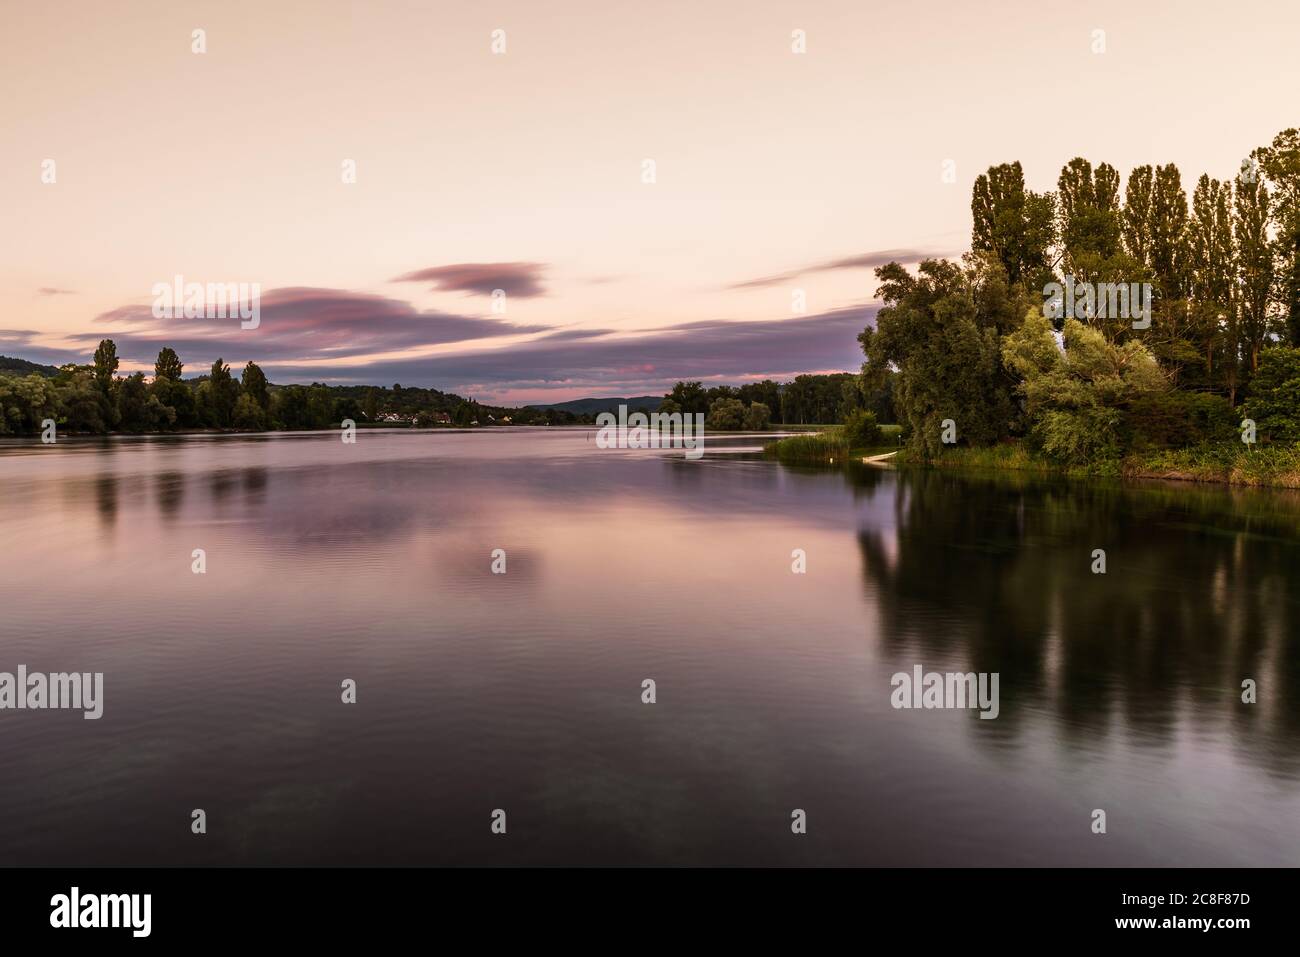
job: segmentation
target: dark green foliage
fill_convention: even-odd
[[[1024,316],[1024,296],[1010,293],[1000,274],[979,257],[970,257],[965,268],[949,261],[929,260],[922,262],[915,278],[896,262],[875,270],[882,284],[876,294],[887,304],[878,312],[876,329],[866,328],[859,338],[867,358],[863,377],[869,389],[881,382],[889,368],[898,370],[893,399],[900,418],[909,427],[911,447],[927,458],[938,454],[942,445],[943,419],[954,420],[960,441],[986,445],[1007,434],[1015,409],[1011,394],[1012,380],[1002,368],[1000,332],[1013,326],[1016,309]]]
[[[1233,440],[1237,434],[1236,425],[1240,418],[1226,398],[1212,394],[1171,391],[1142,397],[1134,401],[1124,414],[1121,437],[1127,449],[1138,452],[1186,447],[1208,441],[1220,442]]]
[[[1300,442],[1300,349],[1280,346],[1264,349],[1261,354],[1259,368],[1251,384],[1251,394],[1245,405],[1245,415],[1254,420],[1261,440],[1292,443]]]
[[[847,416],[843,425],[843,436],[849,448],[870,448],[881,444],[882,431],[873,412],[865,410],[856,410]]]
[[[972,199],[972,250],[992,254],[1001,265],[1009,282],[1039,289],[1050,278],[1051,268],[1050,248],[1055,240],[1055,197],[1051,194],[1039,194],[1025,189],[1023,170],[1019,162],[991,167],[975,181]]]

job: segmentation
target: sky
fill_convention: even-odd
[[[959,254],[969,247],[971,182],[991,164],[1021,160],[1030,188],[1053,189],[1061,167],[1077,154],[1127,171],[1140,163],[1178,163],[1189,191],[1199,173],[1231,178],[1248,152],[1300,120],[1300,5],[1291,0],[1146,2],[769,0],[485,2],[167,0],[113,3],[0,1],[0,353],[44,362],[87,361],[101,337],[116,341],[124,372],[150,369],[160,346],[173,345],[194,375],[220,356],[237,368],[255,360],[273,381],[427,385],[499,404],[662,393],[683,377],[719,384],[859,368],[858,334],[876,312],[874,266]],[[230,319],[154,318],[155,284],[185,282],[258,284],[260,319],[255,330]]]

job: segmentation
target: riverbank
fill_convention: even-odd
[[[898,452],[901,428],[896,425],[882,425],[880,441],[870,446],[851,446],[838,426],[824,427],[824,431],[811,434],[802,434],[778,440],[764,447],[765,454],[787,465],[835,465],[850,461],[861,461],[866,458]]]
[[[1131,454],[1122,459],[1111,459],[1085,465],[1064,465],[1019,443],[1005,443],[988,447],[955,447],[928,461],[912,450],[898,447],[896,426],[887,441],[871,448],[850,448],[836,429],[788,438],[769,444],[764,451],[784,464],[809,465],[836,465],[897,451],[888,461],[897,466],[917,466],[950,469],[977,469],[1004,470],[1087,478],[1158,479],[1239,486],[1300,489],[1300,445],[1249,446],[1242,443],[1215,443],[1183,449]]]
[[[1300,446],[1248,446],[1242,443],[1219,443],[1183,449],[1131,454],[1122,459],[1108,460],[1086,465],[1065,466],[1016,442],[981,448],[966,447],[950,449],[928,463],[911,450],[904,450],[893,460],[900,465],[926,465],[939,468],[978,468],[1025,471],[1085,478],[1159,479],[1240,486],[1300,488]]]

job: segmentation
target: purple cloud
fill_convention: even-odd
[[[506,396],[519,391],[601,394],[659,393],[681,378],[731,382],[767,377],[786,379],[805,372],[856,371],[863,361],[857,335],[875,319],[876,306],[857,306],[813,316],[767,321],[702,321],[631,333],[595,330],[589,335],[565,329],[504,349],[379,362],[345,369],[331,369],[325,381],[344,383],[401,382],[479,396]],[[298,366],[290,362],[267,367],[274,381],[305,381],[322,378],[322,370]]]
[[[127,305],[99,315],[94,323],[118,327],[68,337],[90,348],[106,335],[114,339],[122,358],[149,364],[163,345],[173,347],[188,365],[208,364],[219,356],[231,361],[288,362],[364,356],[407,349],[548,331],[551,327],[542,325],[519,326],[498,318],[478,318],[438,312],[420,311],[406,302],[377,295],[325,288],[291,287],[268,291],[260,298],[260,325],[255,329],[241,330],[238,319],[171,318],[156,319],[149,305]]]
[[[729,289],[760,288],[789,282],[800,276],[810,273],[855,269],[873,269],[894,262],[905,264],[918,263],[927,258],[942,258],[956,255],[951,252],[902,248],[874,251],[850,257],[833,260],[785,273],[754,279],[730,285]]]
[[[392,282],[432,282],[432,288],[441,291],[457,291],[488,295],[500,288],[510,297],[529,298],[546,295],[541,279],[547,265],[533,262],[512,262],[508,263],[466,263],[426,268],[396,277]]]

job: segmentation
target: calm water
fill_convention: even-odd
[[[0,711],[0,864],[605,864],[1296,865],[1300,860],[1300,506],[1291,495],[1166,486],[1139,488],[925,472],[802,472],[714,446],[699,463],[669,453],[598,451],[584,429],[467,433],[363,432],[353,447],[331,434],[82,441],[0,446],[0,671],[104,671],[105,715],[95,722],[68,711]],[[927,670],[999,672],[1001,712],[893,710],[889,676],[919,664]],[[190,835],[190,809],[207,811],[208,834]],[[1108,574],[1090,574],[1092,549],[1107,549]],[[1258,681],[1259,703],[1240,703],[1242,679]],[[1108,834],[1090,833],[1092,809],[1107,810]],[[808,834],[790,833],[793,808],[808,812]],[[494,808],[507,811],[508,835],[489,832]],[[357,704],[340,702],[342,679],[358,682]],[[657,681],[657,704],[641,704],[642,679]],[[791,550],[806,550],[807,574],[791,574]],[[489,572],[494,548],[507,551],[507,574]],[[206,549],[207,574],[191,573],[193,549]]]

